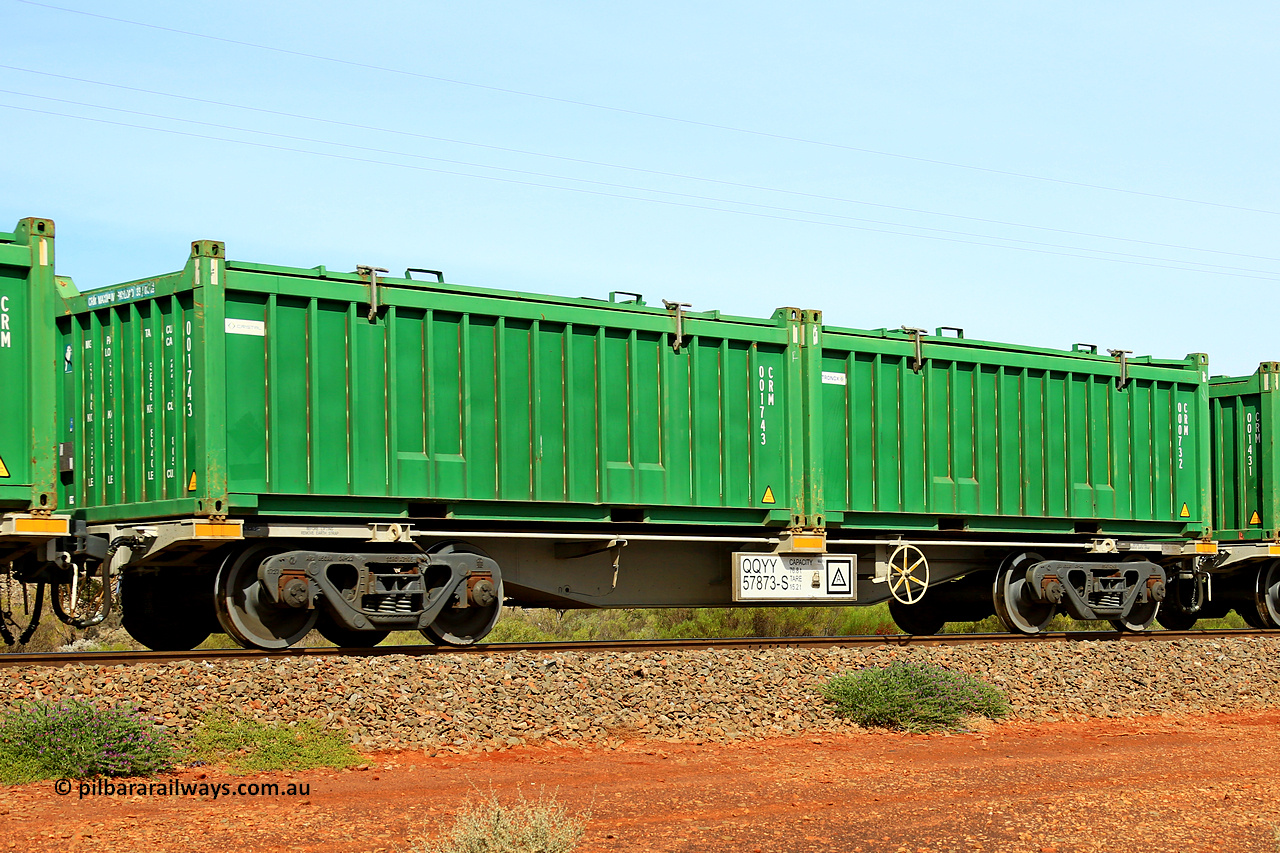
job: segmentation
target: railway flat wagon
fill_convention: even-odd
[[[1207,375],[1203,355],[1172,361],[995,344],[915,330],[859,330],[824,326],[820,311],[786,307],[765,318],[738,317],[619,292],[605,299],[565,298],[448,284],[434,271],[304,269],[228,261],[222,243],[198,240],[180,271],[80,294],[67,280],[46,281],[57,358],[48,368],[62,462],[53,461],[57,503],[74,511],[78,528],[47,573],[50,582],[101,596],[102,579],[119,577],[126,628],[154,648],[191,647],[216,630],[263,649],[288,646],[315,627],[342,645],[372,645],[392,630],[412,628],[441,643],[475,643],[492,628],[503,602],[556,608],[890,603],[896,620],[917,633],[996,611],[1009,629],[1035,633],[1057,612],[1145,629],[1163,598],[1166,578],[1211,545]]]
[[[57,511],[58,432],[54,406],[53,365],[58,360],[55,335],[51,322],[55,301],[52,221],[26,218],[10,233],[0,233],[0,566],[17,565],[31,570],[44,556],[43,549],[57,537],[69,535],[70,516]],[[15,602],[5,600],[0,602],[0,639],[13,642],[9,619]]]

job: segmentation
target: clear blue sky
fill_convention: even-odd
[[[1273,3],[1066,2],[518,3],[181,3],[0,0],[5,46],[0,58],[0,231],[29,214],[57,221],[58,267],[85,290],[180,267],[192,239],[222,239],[234,259],[308,266],[435,267],[458,283],[572,295],[628,290],[738,314],[765,315],[781,305],[824,309],[828,322],[855,327],[963,325],[969,337],[1066,348],[1078,341],[1170,358],[1208,351],[1213,373],[1243,373],[1280,356],[1273,306],[1280,277],[1280,6]]]

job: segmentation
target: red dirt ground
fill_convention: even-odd
[[[1056,853],[1084,851],[1172,853],[1280,851],[1280,710],[1230,715],[1064,723],[1006,723],[973,734],[924,736],[871,732],[721,744],[632,742],[611,750],[524,747],[499,753],[460,754],[386,753],[368,756],[367,769],[235,776],[216,768],[186,769],[169,777],[186,782],[310,784],[305,796],[99,796],[57,795],[52,782],[0,789],[0,851],[293,851],[410,851],[450,819],[458,808],[491,792],[505,803],[544,790],[573,811],[591,811],[581,851],[838,851]]]

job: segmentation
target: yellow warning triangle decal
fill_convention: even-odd
[[[1259,514],[1255,509],[1249,521],[1249,524],[1260,524],[1261,522]]]
[[[11,474],[9,470],[5,464],[2,458],[0,458],[0,478],[10,478]]]
[[[766,504],[772,504],[777,503],[770,487],[767,486],[763,497],[762,502]]]
[[[1191,517],[1190,516],[1188,504],[1184,502],[1180,513],[1180,517],[1185,518]]]
[[[191,476],[188,486],[188,491],[195,491],[197,488],[197,478],[196,473],[193,469]]]

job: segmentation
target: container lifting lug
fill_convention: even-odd
[[[377,278],[378,273],[388,274],[388,269],[362,265],[358,265],[356,272],[362,276],[369,276],[369,305],[368,322],[375,323],[380,306],[379,301],[379,284]]]
[[[911,336],[914,344],[914,355],[912,365],[913,372],[920,373],[923,367],[922,338],[926,334],[926,330],[920,328],[908,327],[904,325],[901,330]]]
[[[444,283],[443,271],[423,268],[407,268],[405,272],[405,278],[409,279],[413,279],[412,273],[420,273],[426,275],[433,275],[436,279],[437,283]]]
[[[675,335],[671,345],[675,353],[679,353],[684,341],[683,323],[684,321],[684,309],[691,307],[691,304],[685,303],[673,302],[663,299],[663,304],[667,311],[674,311],[675,322],[676,324]]]
[[[1129,350],[1115,349],[1109,349],[1110,356],[1119,360],[1120,372],[1116,382],[1116,390],[1123,391],[1128,384],[1127,363],[1127,355],[1133,352]]]

